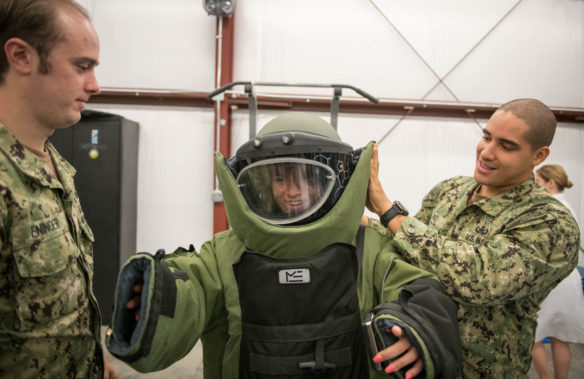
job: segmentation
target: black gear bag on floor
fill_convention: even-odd
[[[357,290],[357,280],[362,252],[362,227],[358,238],[359,252],[351,245],[339,243],[331,245],[309,257],[300,259],[280,259],[249,251],[244,253],[239,261],[234,264],[234,272],[238,285],[242,318],[242,338],[240,350],[240,378],[260,379],[275,378],[332,378],[339,379],[369,378],[369,368],[362,335]]]

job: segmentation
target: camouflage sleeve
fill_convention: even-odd
[[[439,183],[430,190],[428,194],[424,197],[422,202],[422,206],[415,216],[415,218],[421,221],[422,223],[427,224],[429,223],[431,215],[436,203],[436,195],[440,189],[447,181],[444,181]]]
[[[8,248],[9,247],[4,245],[8,243],[8,233],[6,229],[5,220],[8,212],[7,209],[4,198],[5,198],[5,188],[2,182],[0,182],[0,252]]]
[[[569,274],[576,267],[579,242],[579,230],[573,218],[566,213],[546,213],[545,209],[537,215],[525,214],[507,225],[500,233],[486,237],[479,243],[473,243],[441,234],[416,218],[407,217],[393,240],[394,245],[412,262],[427,270],[434,272],[442,283],[447,293],[459,302],[474,304],[498,304],[521,298],[540,288],[551,288]]]
[[[374,292],[363,291],[362,298],[375,295],[375,299],[367,299],[374,306],[380,303],[392,302],[399,298],[399,294],[405,285],[415,280],[423,278],[429,278],[436,279],[435,275],[419,267],[414,266],[403,259],[391,242],[393,237],[387,228],[381,225],[377,219],[370,218],[367,227],[368,231],[366,235],[366,253],[363,258],[363,267],[371,266],[371,272],[367,271],[368,275],[363,275],[362,279],[366,284],[367,287],[373,286]],[[375,251],[375,254],[369,254],[369,251]]]

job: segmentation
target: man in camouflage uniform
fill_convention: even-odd
[[[100,315],[92,287],[93,265],[92,245],[93,235],[83,215],[73,182],[74,170],[46,139],[57,129],[67,127],[79,121],[81,110],[90,96],[100,91],[93,71],[99,56],[99,41],[85,10],[71,0],[2,0],[0,8],[0,38],[2,45],[0,56],[0,367],[1,378],[117,378],[117,373],[108,367],[104,370],[103,352],[100,343]]]
[[[530,364],[538,308],[551,289],[575,268],[580,243],[578,227],[570,212],[557,200],[549,196],[534,179],[533,169],[547,158],[556,126],[555,115],[542,103],[533,99],[518,99],[505,104],[495,112],[483,130],[483,137],[478,144],[474,177],[456,177],[439,183],[424,197],[421,209],[414,217],[396,216],[386,225],[394,236],[393,244],[407,260],[437,275],[447,292],[458,304],[459,328],[463,346],[463,376],[470,378],[503,378],[526,377]],[[368,209],[382,216],[395,206],[385,194],[378,179],[379,161],[375,149],[368,193]]]

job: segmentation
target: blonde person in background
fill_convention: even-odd
[[[569,343],[584,343],[584,297],[580,275],[576,269],[562,281],[550,293],[544,301],[538,314],[538,323],[532,356],[533,362],[540,379],[554,378],[559,379],[568,377],[571,360],[571,355]],[[544,165],[536,171],[535,178],[547,191],[551,195],[561,202],[575,215],[574,211],[565,198],[563,192],[565,188],[570,188],[574,185],[569,181],[565,170],[559,165]],[[551,375],[547,362],[545,350],[542,339],[550,336],[554,376]]]

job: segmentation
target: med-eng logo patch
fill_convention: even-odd
[[[293,269],[284,269],[279,271],[279,284],[305,284],[310,283],[310,270],[306,268],[295,268]]]

